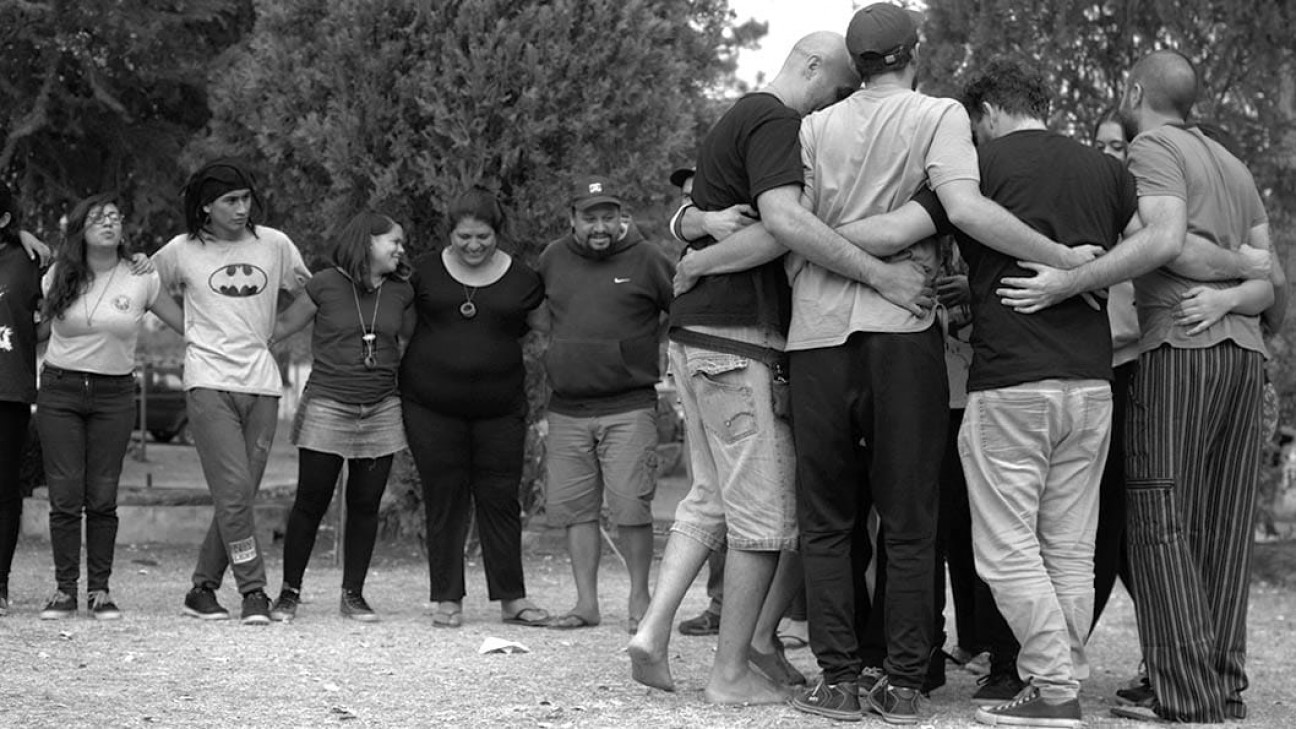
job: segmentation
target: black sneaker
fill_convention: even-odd
[[[813,687],[808,688],[789,700],[792,707],[804,712],[842,721],[860,721],[863,717],[859,699],[859,690],[857,682],[843,682],[836,684],[827,684],[821,676]]]
[[[1152,708],[1156,698],[1146,674],[1136,685],[1115,691],[1117,705],[1124,706],[1133,706],[1147,708]]]
[[[344,589],[341,594],[340,603],[340,612],[344,617],[363,622],[377,622],[379,617],[368,604],[363,595],[359,592]]]
[[[708,610],[695,617],[680,622],[678,628],[680,634],[688,636],[704,636],[717,635],[719,631],[720,621],[719,615]]]
[[[204,620],[224,620],[229,618],[229,612],[220,605],[213,590],[205,587],[194,587],[185,596],[183,613],[190,616]]]
[[[52,620],[69,618],[75,615],[78,609],[76,597],[57,589],[47,602],[39,616],[43,620]]]
[[[1010,702],[1026,687],[1026,683],[1021,681],[1014,668],[1013,672],[995,672],[979,678],[977,681],[979,688],[972,696],[971,700],[974,705],[985,707],[997,706]]]
[[[921,696],[918,689],[897,687],[890,684],[889,679],[883,676],[868,694],[868,703],[871,710],[880,715],[888,724],[915,724],[919,721]]]
[[[1047,702],[1040,696],[1037,688],[1028,685],[1015,699],[1000,706],[980,708],[976,711],[975,718],[980,723],[999,726],[1015,726],[1042,727],[1062,729],[1080,729],[1083,725],[1080,702],[1075,698],[1056,704]]]
[[[291,588],[283,587],[279,595],[270,610],[270,618],[274,621],[289,622],[295,619],[298,607],[301,601],[300,592]]]
[[[96,590],[88,593],[88,606],[93,617],[97,620],[111,620],[120,619],[122,614],[119,608],[112,600],[107,590]]]
[[[264,590],[255,590],[244,595],[242,602],[241,624],[246,625],[267,625],[271,622],[270,611],[270,601]]]

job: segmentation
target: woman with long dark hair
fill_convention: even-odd
[[[505,224],[505,213],[493,193],[475,187],[459,196],[447,210],[448,244],[439,252],[420,259],[413,278],[418,323],[402,363],[400,382],[406,432],[422,483],[426,520],[426,531],[434,627],[458,628],[462,623],[462,600],[465,595],[464,548],[474,508],[486,572],[489,600],[499,600],[504,622],[532,626],[546,626],[551,616],[527,600],[522,568],[519,487],[522,474],[527,410],[521,340],[528,330],[528,316],[543,303],[543,286],[537,273],[498,248]]]
[[[283,586],[270,612],[273,620],[294,620],[301,600],[302,581],[322,519],[328,509],[344,460],[347,466],[346,504],[347,510],[340,609],[343,616],[367,623],[379,619],[362,594],[378,530],[378,510],[395,453],[406,447],[396,380],[402,351],[413,323],[413,290],[408,282],[409,268],[403,259],[404,229],[388,216],[367,210],[355,216],[336,238],[331,267],[315,274],[306,287],[306,294],[282,315],[275,329],[275,339],[281,339],[313,320],[311,373],[295,418],[292,437],[299,450],[298,486],[285,537]]]
[[[50,339],[42,370],[36,421],[41,440],[50,507],[49,521],[57,587],[39,616],[43,619],[61,619],[77,613],[83,518],[87,568],[87,606],[95,619],[116,619],[121,615],[109,592],[117,526],[117,493],[122,463],[135,420],[133,371],[140,324],[146,311],[151,311],[177,331],[182,331],[183,315],[175,301],[163,292],[158,274],[133,275],[123,232],[123,216],[115,194],[105,193],[86,198],[73,209],[54,264],[44,278],[44,318],[50,323]]]

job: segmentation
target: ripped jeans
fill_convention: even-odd
[[[197,587],[219,588],[227,566],[231,568],[240,593],[245,594],[266,588],[266,578],[262,551],[257,542],[254,518],[254,501],[263,476],[277,426],[278,397],[197,388],[188,391],[186,398],[191,432],[213,502],[213,520],[200,551],[192,582]]]

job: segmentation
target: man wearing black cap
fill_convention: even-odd
[[[309,273],[295,244],[281,231],[254,224],[260,206],[252,178],[240,162],[220,160],[195,172],[183,191],[187,232],[170,240],[152,258],[165,286],[183,289],[186,348],[184,380],[190,427],[214,505],[214,518],[201,548],[191,590],[184,600],[184,613],[204,620],[228,619],[229,614],[215,598],[227,567],[231,568],[242,597],[242,623],[267,625],[270,621],[263,555],[256,536],[253,505],[275,434],[282,383],[278,366],[269,349],[280,291],[302,296]]]
[[[550,243],[541,255],[537,269],[545,283],[549,342],[544,361],[552,392],[548,409],[546,513],[551,524],[565,528],[577,593],[575,607],[550,623],[553,629],[573,629],[598,625],[601,619],[597,589],[597,575],[601,552],[600,517],[604,504],[620,536],[631,582],[627,626],[632,633],[649,602],[648,578],[653,551],[651,502],[655,492],[657,432],[656,409],[662,323],[670,304],[673,267],[656,246],[646,245],[636,227],[622,228],[622,203],[609,179],[595,175],[575,181],[571,201],[571,233]]]

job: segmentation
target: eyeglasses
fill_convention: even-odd
[[[124,216],[118,212],[111,212],[105,213],[101,212],[87,217],[86,222],[87,227],[105,224],[110,225],[115,225],[120,223],[124,220]]]

